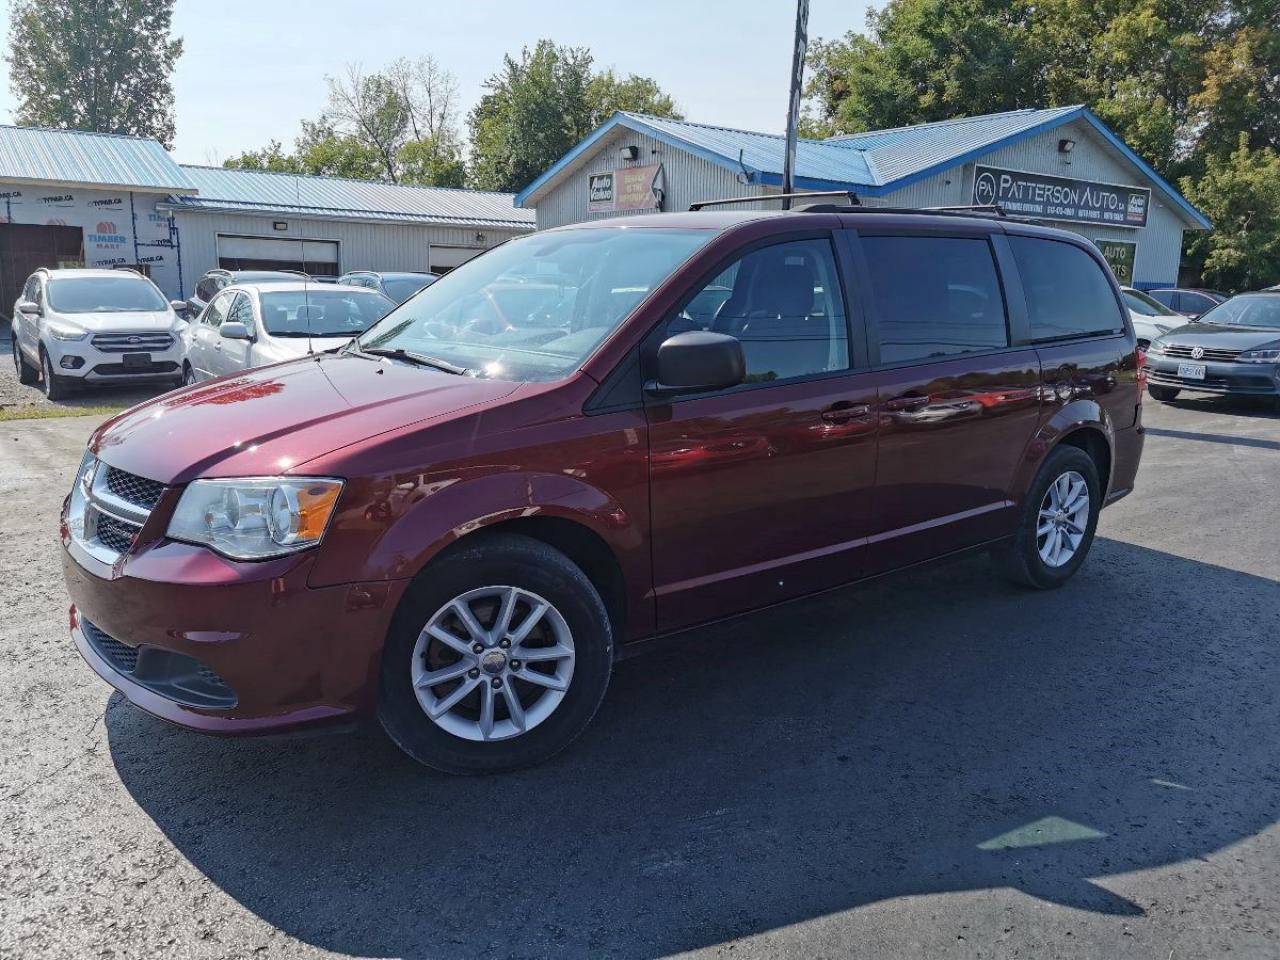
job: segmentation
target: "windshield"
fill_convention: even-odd
[[[1237,296],[1214,307],[1199,318],[1200,322],[1221,325],[1233,325],[1264,328],[1280,328],[1280,296],[1262,294]]]
[[[556,380],[574,370],[649,294],[692,254],[716,234],[714,230],[601,227],[536,234],[508,242],[454,270],[397,309],[359,341],[364,348],[402,349],[441,359],[479,375],[508,380]]]
[[[1122,294],[1129,309],[1136,313],[1148,316],[1180,316],[1174,311],[1147,295],[1135,290],[1123,290]]]
[[[385,316],[395,306],[392,301],[378,293],[369,291],[311,289],[306,290],[265,292],[260,295],[263,326],[269,335],[276,337],[351,337],[363,332]]]
[[[81,277],[54,279],[48,283],[47,294],[49,305],[59,313],[162,311],[169,309],[168,304],[156,286],[149,281],[135,276],[122,275],[117,277]]]
[[[388,277],[383,279],[382,285],[387,295],[397,303],[402,303],[419,290],[433,282],[434,278],[426,275],[418,277],[404,277],[400,278]]]

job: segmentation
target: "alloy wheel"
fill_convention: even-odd
[[[457,737],[473,741],[505,740],[522,735],[545,721],[563,701],[572,679],[575,657],[573,638],[564,617],[548,600],[516,586],[496,585],[474,589],[453,598],[431,616],[417,638],[411,661],[411,682],[420,707],[434,724]]]
[[[1049,487],[1041,503],[1037,520],[1036,543],[1040,558],[1048,567],[1057,568],[1067,564],[1076,554],[1084,540],[1090,512],[1089,488],[1084,476],[1071,469],[1059,475]]]

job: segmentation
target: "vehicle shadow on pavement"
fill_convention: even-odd
[[[1052,903],[1114,915],[1140,915],[1154,905],[1125,898],[1126,871],[1197,861],[1280,820],[1280,714],[1274,709],[1280,674],[1274,639],[1280,596],[1275,581],[1102,539],[1081,574],[1057,593],[1028,593],[1001,584],[981,557],[920,571],[706,631],[619,666],[601,714],[577,744],[543,767],[505,776],[456,780],[421,771],[376,733],[231,742],[177,731],[130,708],[107,711],[110,749],[123,784],[184,856],[243,906],[290,935],[329,950],[368,956],[656,956],[723,942],[894,897],[1008,887]]]

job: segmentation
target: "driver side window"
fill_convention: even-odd
[[[226,318],[230,322],[238,322],[243,324],[251,336],[254,334],[255,328],[252,303],[248,295],[239,292],[235,297]]]
[[[698,329],[731,335],[741,342],[746,362],[746,383],[771,382],[849,369],[848,333],[842,292],[829,239],[808,239],[782,243],[754,250],[733,263],[702,287],[667,325],[665,336]]]

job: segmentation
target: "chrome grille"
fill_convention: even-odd
[[[1242,351],[1229,349],[1203,348],[1203,355],[1200,359],[1212,362],[1234,362]],[[1189,345],[1166,345],[1163,355],[1171,358],[1184,359],[1190,359],[1194,347]]]
[[[117,554],[127,553],[132,547],[140,528],[134,525],[99,511],[96,515],[95,522],[95,528],[96,538],[101,544]]]
[[[164,484],[108,466],[106,477],[107,488],[112,494],[129,503],[148,511],[154,508],[165,488]]]
[[[110,353],[147,352],[161,352],[168,349],[173,344],[173,337],[170,333],[157,332],[155,333],[112,333],[95,335],[91,341],[92,345],[100,351]]]

